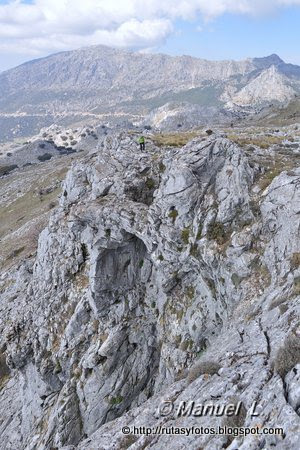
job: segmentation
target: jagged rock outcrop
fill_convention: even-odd
[[[163,448],[269,448],[272,444],[288,449],[298,449],[299,411],[299,390],[297,386],[300,348],[299,309],[299,240],[300,168],[281,173],[262,193],[256,184],[263,171],[258,163],[251,161],[237,145],[223,137],[197,138],[179,150],[159,149],[148,143],[147,153],[138,153],[134,139],[125,134],[106,137],[83,161],[75,163],[66,178],[59,206],[52,215],[48,226],[40,235],[38,253],[34,262],[29,260],[19,268],[18,279],[11,283],[14,273],[2,276],[3,315],[1,323],[1,404],[9,406],[1,413],[0,432],[3,449],[48,449],[52,448],[79,449]],[[121,426],[216,426],[224,423],[224,417],[175,417],[175,410],[169,416],[159,416],[157,409],[162,399],[204,402],[243,402],[243,408],[235,426],[284,427],[285,436],[250,435],[244,438],[204,435],[175,436],[160,435],[124,437]],[[255,400],[259,406],[259,417],[251,417],[251,406]],[[211,368],[196,369],[203,361],[212,363]]]

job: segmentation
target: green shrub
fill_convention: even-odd
[[[117,397],[112,397],[110,400],[110,404],[113,405],[118,405],[123,401],[123,397],[120,395],[115,396]]]
[[[220,222],[213,222],[208,225],[207,234],[208,239],[210,240],[214,240],[220,245],[224,244],[226,242],[227,238],[227,234],[224,225]]]
[[[195,290],[194,286],[188,286],[186,289],[186,293],[187,297],[191,300],[194,298],[195,294]]]
[[[172,219],[174,225],[176,219],[178,215],[178,211],[175,209],[174,209],[170,211],[168,215],[169,218],[173,218]]]
[[[200,226],[199,224],[197,233],[196,238],[196,240],[200,240],[201,238],[202,232],[202,228],[203,228],[201,224]]]
[[[199,256],[198,245],[195,243],[191,245],[190,251],[190,255],[196,258]]]
[[[0,166],[0,177],[4,175],[6,175],[10,173],[11,171],[17,168],[18,168],[18,166],[14,164],[12,165]]]
[[[44,153],[46,154],[40,155],[38,156],[37,159],[42,162],[49,160],[53,157],[53,155],[48,153]]]
[[[151,178],[147,178],[146,183],[145,183],[148,189],[151,190],[155,188],[155,181]]]
[[[188,245],[189,241],[190,231],[189,227],[184,228],[181,232],[181,238],[184,244]]]
[[[165,171],[166,167],[161,161],[159,164],[159,172],[162,173]]]

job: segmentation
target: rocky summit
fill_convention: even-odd
[[[7,450],[78,449],[82,450],[161,449],[277,449],[296,450],[300,444],[300,325],[299,321],[300,277],[300,198],[299,133],[295,127],[265,135],[263,144],[250,129],[251,145],[245,137],[222,132],[202,133],[184,145],[172,147],[149,135],[146,140],[146,152],[139,152],[134,132],[112,132],[101,136],[79,157],[74,159],[63,183],[58,205],[51,209],[49,219],[38,240],[38,250],[2,270],[0,283],[0,448]],[[200,405],[234,409],[235,414],[200,414]],[[224,427],[236,429],[249,426],[247,436],[221,433]]]

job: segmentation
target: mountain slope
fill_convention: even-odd
[[[30,104],[41,110],[46,106],[53,105],[49,111],[64,109],[67,101],[74,109],[91,108],[98,105],[100,101],[107,106],[113,105],[118,102],[151,98],[170,91],[176,92],[182,90],[199,87],[205,87],[207,80],[212,84],[221,83],[234,77],[241,76],[263,70],[274,64],[282,65],[282,60],[275,56],[259,59],[247,60],[238,62],[232,61],[210,61],[193,58],[188,56],[174,57],[158,54],[142,54],[117,50],[102,46],[96,46],[73,51],[60,53],[41,59],[32,61],[0,74],[0,107],[2,111],[13,111],[17,108],[31,112]]]
[[[29,62],[0,74],[0,140],[4,135],[8,139],[13,136],[23,136],[35,134],[42,127],[58,121],[64,125],[72,124],[85,114],[100,115],[109,113],[113,118],[118,114],[127,114],[129,118],[135,115],[142,116],[154,109],[172,101],[187,102],[204,106],[222,107],[231,97],[239,92],[244,96],[243,87],[248,92],[247,101],[261,103],[266,101],[266,96],[249,94],[258,87],[258,92],[264,91],[265,71],[274,66],[282,81],[282,98],[286,99],[293,91],[299,92],[300,68],[283,62],[277,55],[261,58],[247,59],[243,61],[209,61],[187,56],[173,57],[160,54],[143,54],[114,49],[102,46],[94,46],[73,51],[60,53]],[[275,88],[271,84],[267,101],[279,99]]]
[[[275,101],[282,102],[289,100],[296,96],[296,91],[289,85],[289,81],[287,77],[279,72],[275,65],[272,66],[260,73],[260,75],[252,80],[237,93],[232,98],[232,102],[238,105],[253,105],[265,102]]]

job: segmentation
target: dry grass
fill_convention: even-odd
[[[39,234],[46,226],[52,205],[56,202],[61,190],[60,183],[64,178],[72,159],[69,159],[55,164],[49,163],[37,168],[30,167],[22,172],[0,180],[0,196],[2,196],[2,200],[0,204],[0,227],[1,249],[0,268],[7,268],[16,263],[28,257],[36,251],[37,243]]]
[[[217,374],[221,367],[219,364],[212,361],[204,361],[197,364],[190,369],[187,379],[188,383],[190,383],[197,379],[200,376],[205,374],[212,375]]]
[[[249,136],[234,134],[228,134],[228,138],[237,144],[242,147],[244,147],[248,145],[252,145],[257,146],[263,149],[267,149],[273,145],[279,145],[281,144],[283,140],[287,139],[287,137],[279,136],[271,136],[267,135],[255,136]]]
[[[283,379],[286,375],[294,366],[300,362],[300,337],[295,334],[291,333],[292,334],[288,335],[282,347],[278,351],[274,361],[274,370],[278,373]]]
[[[152,136],[152,140],[156,146],[161,147],[167,146],[174,147],[181,147],[185,145],[191,140],[198,136],[204,136],[203,132],[199,131],[190,131],[192,132],[162,133],[156,134]]]
[[[298,269],[300,266],[300,252],[295,252],[297,253],[293,253],[290,260],[291,264],[291,268],[294,269]]]
[[[89,285],[89,278],[86,274],[80,273],[79,273],[75,275],[74,286],[75,286],[77,290],[82,290],[86,289]]]
[[[0,390],[8,380],[10,375],[10,370],[6,363],[6,358],[4,354],[2,353],[0,353]]]
[[[261,190],[265,190],[272,182],[274,178],[278,176],[284,169],[285,168],[276,167],[266,172],[260,179],[258,184],[261,189]]]

